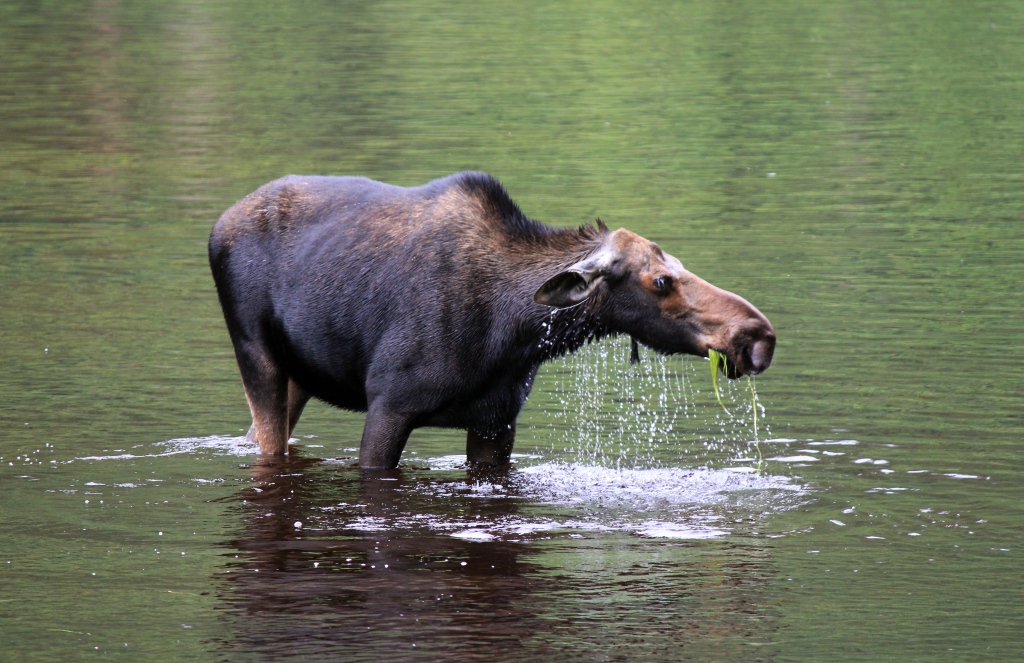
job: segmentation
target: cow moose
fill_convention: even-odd
[[[776,336],[768,319],[750,303],[697,277],[656,244],[626,229],[611,230],[602,222],[570,228],[554,228],[527,218],[496,178],[484,173],[464,172],[409,189],[358,177],[287,176],[266,184],[228,209],[214,226],[208,243],[211,267],[253,419],[248,435],[264,454],[282,455],[306,403],[312,396],[340,408],[367,412],[358,459],[362,468],[395,468],[413,428],[432,426],[467,430],[467,462],[480,466],[509,463],[518,417],[540,365],[602,337],[623,334],[660,353],[707,356],[709,348],[726,354],[729,377],[761,373],[771,364]]]

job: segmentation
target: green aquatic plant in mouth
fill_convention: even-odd
[[[719,371],[725,373],[727,370],[727,365],[726,356],[722,353],[714,349],[708,349],[708,355],[710,364],[713,388],[718,402],[723,408],[727,415],[732,416],[722,401],[718,384],[718,377]]]
[[[713,388],[718,402],[729,417],[733,416],[722,401],[718,384],[718,375],[720,371],[727,374],[728,368],[726,356],[722,353],[714,349],[709,349],[708,354],[710,364]],[[758,454],[758,473],[761,473],[763,466],[763,457],[759,445],[757,425],[757,417],[758,403],[753,376],[748,376],[748,385],[752,401],[752,410],[755,448]]]

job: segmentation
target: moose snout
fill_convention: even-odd
[[[733,362],[735,372],[739,375],[756,375],[762,373],[771,365],[773,357],[776,341],[774,330],[766,318],[761,314],[747,319],[734,333],[730,343],[732,351],[730,358]]]
[[[770,338],[766,338],[755,341],[743,351],[746,365],[746,374],[755,375],[762,373],[771,365],[775,344],[775,339],[773,334]]]

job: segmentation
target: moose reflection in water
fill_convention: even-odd
[[[566,657],[564,648],[572,642],[570,659],[657,660],[686,653],[742,651],[749,639],[767,640],[778,626],[765,602],[765,585],[773,573],[767,547],[761,542],[667,540],[658,547],[633,535],[550,530],[472,541],[453,536],[474,522],[483,526],[525,518],[540,505],[517,493],[515,471],[500,470],[484,473],[406,469],[368,472],[353,465],[293,456],[289,459],[262,458],[252,469],[252,484],[235,496],[242,530],[228,545],[226,566],[217,574],[219,604],[234,636],[210,644],[232,655],[249,652],[276,659],[345,653],[345,660],[549,660]],[[467,489],[479,482],[504,487],[501,496],[489,497]],[[549,556],[576,555],[577,564],[547,564]],[[679,650],[665,651],[666,641],[678,643]]]

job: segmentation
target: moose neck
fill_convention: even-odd
[[[538,363],[557,358],[576,351],[588,342],[595,341],[614,333],[597,312],[589,300],[573,307],[564,309],[553,309],[539,325],[540,340],[537,347]]]
[[[551,243],[535,244],[521,254],[519,269],[523,270],[522,286],[515,295],[520,304],[510,308],[520,311],[517,327],[520,329],[526,363],[537,365],[575,351],[588,342],[597,340],[616,332],[601,315],[601,302],[603,293],[599,292],[592,298],[572,307],[557,309],[533,303],[533,296],[540,283],[584,258],[600,245],[600,237],[584,235],[579,231],[566,229],[559,232]],[[521,308],[524,300],[529,302],[525,309]]]

